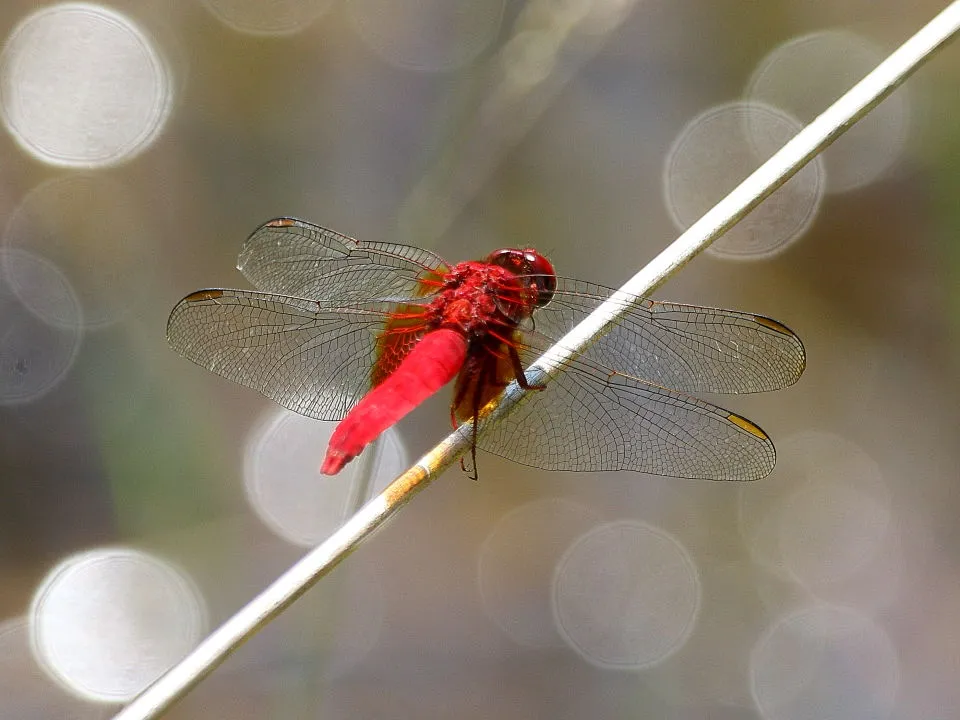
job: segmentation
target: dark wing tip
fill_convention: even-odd
[[[180,301],[182,303],[191,303],[219,299],[224,295],[224,289],[202,289],[189,294]]]
[[[265,231],[280,229],[281,230],[297,226],[303,226],[307,224],[303,221],[295,218],[285,216],[281,216],[269,220],[256,227],[247,237],[243,245],[246,246]]]
[[[248,235],[243,244],[239,253],[236,268],[242,272],[257,242],[262,234],[275,230],[281,230],[293,227],[305,225],[304,221],[299,220],[291,217],[282,216],[274,218],[263,223],[257,227]]]
[[[288,217],[277,217],[262,224],[260,227],[283,228],[292,226],[300,222],[294,218]]]
[[[771,318],[764,316],[755,314],[753,317],[756,322],[774,331],[788,336],[797,337],[796,334],[785,325]]]
[[[761,440],[770,441],[769,436],[757,425],[748,419],[740,415],[731,412],[725,418],[741,429]]]
[[[764,448],[765,452],[764,462],[756,462],[747,470],[747,474],[739,474],[726,478],[741,481],[755,481],[763,478],[770,474],[776,465],[776,450],[770,437],[763,429],[748,419],[736,413],[728,412],[726,420],[745,432],[757,439]]]
[[[273,244],[281,242],[281,237],[292,236],[302,241],[324,244],[334,241],[341,243],[347,246],[359,246],[360,242],[353,238],[301,219],[285,216],[280,216],[267,221],[260,225],[248,235],[241,248],[238,258],[237,268],[246,275],[245,266],[255,253],[263,250],[264,239]]]
[[[791,385],[797,381],[804,371],[806,366],[806,351],[802,341],[797,334],[784,324],[778,321],[768,317],[760,315],[753,315],[753,318],[756,323],[784,337],[788,343],[792,345],[795,352],[794,372],[787,385]]]
[[[198,290],[189,294],[180,300],[174,307],[169,315],[166,327],[166,338],[169,344],[179,350],[177,343],[177,339],[174,334],[177,329],[176,324],[181,314],[191,305],[217,300],[223,297],[226,291],[222,289],[214,288]]]

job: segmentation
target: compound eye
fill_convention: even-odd
[[[557,281],[553,266],[546,258],[533,249],[520,250],[516,249],[501,249],[493,252],[485,259],[489,263],[502,267],[519,276],[528,287],[535,288],[537,293],[536,306],[542,307],[550,302],[556,289]]]
[[[549,260],[535,251],[527,249],[524,253],[525,267],[525,274],[530,275],[529,280],[536,284],[538,295],[536,305],[541,308],[550,302],[556,290],[557,282],[555,271]]]
[[[486,259],[486,262],[506,269],[516,273],[520,273],[523,263],[522,255],[519,251],[512,249],[501,249],[491,252]]]

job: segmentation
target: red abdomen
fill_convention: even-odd
[[[337,473],[385,430],[394,424],[455,377],[465,361],[467,350],[467,341],[463,334],[453,329],[442,328],[426,334],[409,353],[394,372],[368,393],[342,420],[333,433],[321,469],[322,473],[332,475]]]

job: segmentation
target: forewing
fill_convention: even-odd
[[[760,428],[738,415],[692,397],[655,386],[581,361],[557,376],[543,390],[528,392],[515,411],[489,428],[479,439],[480,448],[524,464],[548,470],[602,471],[629,470],[686,478],[747,481],[765,477],[776,463],[773,443]]]
[[[762,316],[729,310],[668,303],[641,299],[636,303],[623,303],[630,306],[611,331],[583,352],[585,357],[609,368],[659,386],[686,392],[745,393],[779,389],[795,383],[805,367],[804,347],[798,337],[781,323]],[[613,294],[613,289],[561,277],[553,301],[533,314],[533,327],[536,332],[526,334],[524,341],[540,353]]]
[[[180,354],[215,373],[259,392],[283,406],[306,416],[324,420],[340,420],[370,388],[378,334],[388,319],[392,304],[359,303],[334,307],[313,301],[251,291],[215,289],[198,291],[180,301],[170,315],[167,328],[168,343]],[[423,333],[420,328],[411,325],[407,331],[411,340]]]
[[[383,301],[396,302],[407,298],[423,296],[433,288],[424,284],[446,272],[447,266],[441,258],[426,250],[398,244],[361,242],[305,221],[288,218],[279,218],[267,222],[252,233],[244,244],[238,259],[238,268],[252,284],[263,291],[306,298],[322,302],[345,303],[360,301]]]

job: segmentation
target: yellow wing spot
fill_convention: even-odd
[[[183,302],[193,303],[219,299],[224,295],[223,290],[217,289],[204,289],[191,293],[183,299]]]
[[[749,420],[732,412],[727,417],[728,420],[740,428],[761,439],[769,439],[766,433],[760,428]]]
[[[784,325],[777,321],[767,317],[755,315],[754,320],[759,324],[781,334],[789,336],[794,336],[794,333]]]
[[[290,227],[296,224],[295,219],[283,217],[285,218],[277,218],[265,223],[265,227],[276,227],[281,228],[286,227]]]

